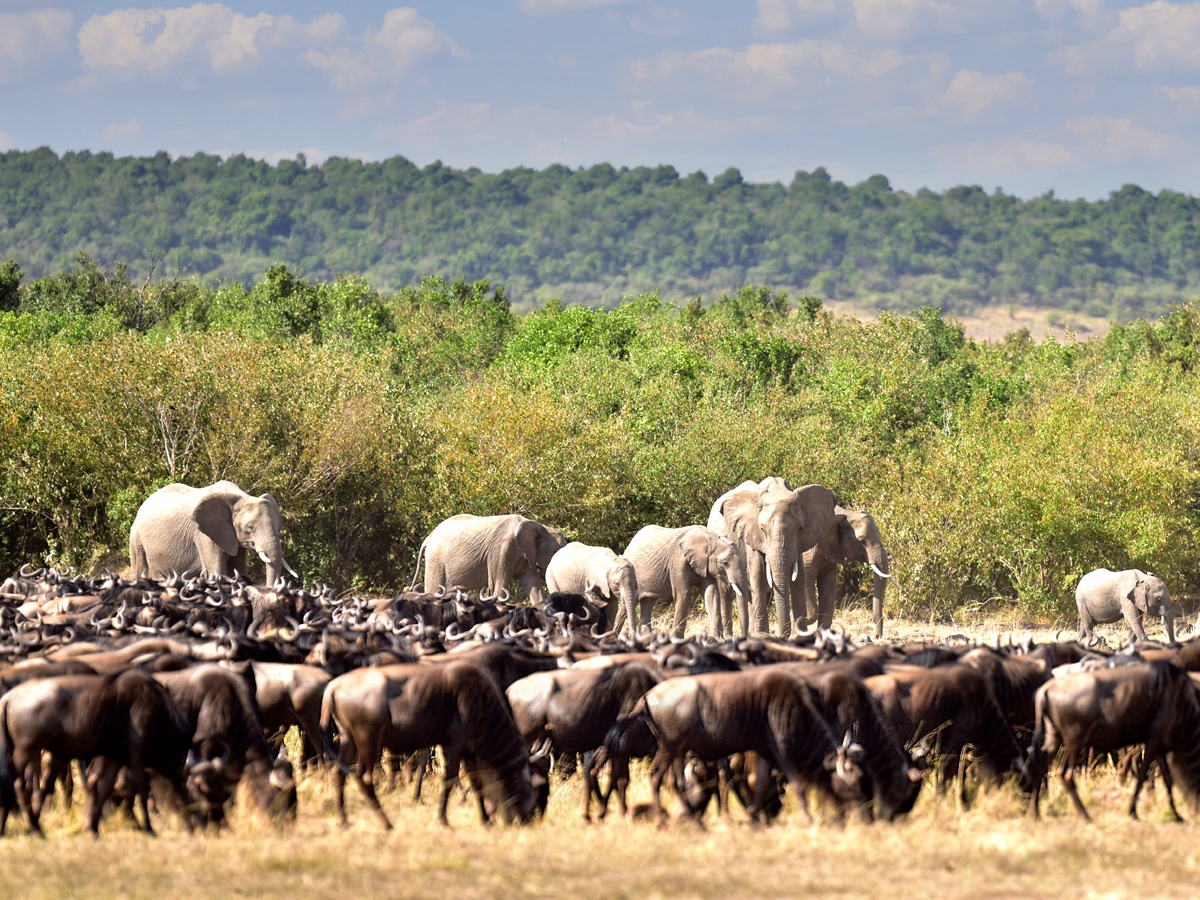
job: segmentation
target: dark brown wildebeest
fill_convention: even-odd
[[[155,673],[154,678],[167,689],[176,707],[189,727],[192,744],[201,760],[200,765],[192,766],[196,783],[217,787],[216,794],[206,792],[202,799],[207,823],[219,826],[224,822],[224,804],[228,794],[220,789],[222,782],[229,785],[242,784],[258,810],[276,815],[295,814],[296,792],[291,763],[282,754],[275,758],[268,743],[257,706],[248,663],[238,664],[236,669],[223,664],[206,663],[181,670]],[[204,763],[215,769],[221,779],[204,780]]]
[[[353,671],[332,680],[324,693],[320,724],[327,751],[338,762],[332,769],[338,816],[346,824],[343,783],[353,764],[358,767],[355,777],[370,805],[387,828],[392,828],[378,801],[374,787],[374,770],[384,749],[406,754],[439,744],[442,748],[445,762],[443,788],[437,816],[445,825],[448,797],[458,781],[461,762],[487,766],[494,775],[504,817],[527,822],[536,810],[537,798],[528,751],[513,722],[506,699],[490,675],[471,662],[454,662],[442,665],[406,664]],[[341,745],[335,751],[331,745],[335,728]],[[473,785],[480,795],[480,811],[484,814],[483,798],[477,783]]]
[[[507,694],[517,727],[527,746],[532,747],[543,739],[549,739],[554,752],[568,755],[589,754],[602,746],[609,731],[620,718],[630,715],[643,695],[664,678],[656,668],[640,663],[629,663],[605,668],[574,668],[535,673],[510,685]],[[589,819],[592,796],[600,801],[601,817],[605,814],[607,798],[600,793],[597,777],[598,768],[593,757],[585,761],[584,819]]]
[[[148,674],[135,668],[113,675],[71,675],[31,681],[17,687],[0,698],[0,828],[1,835],[19,790],[32,832],[40,835],[38,769],[43,751],[50,752],[53,762],[48,782],[52,785],[58,769],[73,760],[96,761],[88,770],[85,822],[87,829],[97,834],[101,814],[122,766],[128,767],[131,790],[140,801],[143,817],[139,825],[147,833],[153,832],[148,813],[149,784],[145,769],[153,769],[168,780],[182,804],[187,805],[184,771],[191,738],[167,691]]]
[[[1027,736],[1032,731],[1034,723],[1034,698],[1041,685],[1051,678],[1050,666],[1041,659],[1032,659],[1025,656],[1007,655],[985,647],[978,647],[961,656],[960,662],[978,671],[986,680],[994,698],[1013,726]]]
[[[323,760],[324,756],[319,731],[320,711],[324,691],[332,676],[320,667],[298,664],[253,662],[253,667],[257,702],[266,732],[270,737],[295,725],[300,729],[304,743],[304,763],[314,759]]]
[[[981,778],[984,782],[997,783],[1008,770],[1021,767],[1022,750],[1007,717],[996,702],[984,677],[968,665],[952,664],[928,669],[902,666],[890,667],[886,674],[865,679],[865,684],[878,699],[884,714],[900,741],[911,748],[919,741],[936,738],[936,752],[940,757],[937,772],[938,789],[943,792],[961,767],[963,751],[970,747]],[[960,785],[960,797],[967,802],[965,779]]]
[[[1200,695],[1186,672],[1169,663],[1158,661],[1147,664],[1069,673],[1048,682],[1037,693],[1035,727],[1030,757],[1024,773],[1026,787],[1032,791],[1030,815],[1038,817],[1040,797],[1047,771],[1060,747],[1063,751],[1057,771],[1078,813],[1086,819],[1090,818],[1076,791],[1074,770],[1087,759],[1087,751],[1110,752],[1141,743],[1145,745],[1129,810],[1130,817],[1137,818],[1137,801],[1151,764],[1158,761],[1166,785],[1170,807],[1178,819],[1172,794],[1172,774],[1179,775],[1186,791],[1194,797],[1200,774]]]
[[[746,671],[670,678],[649,691],[638,706],[657,744],[651,779],[653,810],[660,824],[666,823],[661,803],[661,784],[668,771],[674,771],[677,790],[683,794],[682,765],[688,752],[702,760],[714,761],[740,752],[753,751],[759,755],[758,783],[765,788],[771,764],[783,772],[798,799],[804,816],[810,819],[805,792],[812,785],[825,798],[839,804],[861,802],[862,771],[858,763],[863,748],[846,740],[840,743],[819,711],[806,681],[776,666]],[[751,818],[758,823],[766,792],[761,788],[750,809]]]
[[[865,798],[874,802],[874,815],[888,822],[911,811],[922,785],[925,770],[915,765],[886,718],[877,700],[861,680],[846,673],[842,666],[803,666],[787,667],[811,685],[815,691],[818,708],[836,734],[851,734],[855,742],[863,747],[862,765],[864,776],[862,788]]]

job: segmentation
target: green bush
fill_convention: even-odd
[[[646,523],[674,526],[706,521],[712,501],[732,485],[771,474],[829,485],[843,505],[872,511],[893,555],[892,608],[923,615],[949,613],[964,605],[1003,604],[1041,615],[1068,616],[1077,577],[1096,566],[1149,568],[1185,598],[1200,586],[1200,413],[1195,391],[1200,306],[1180,307],[1159,323],[1136,322],[1086,342],[1033,342],[1025,331],[996,344],[978,344],[933,308],[865,323],[751,287],[708,306],[641,294],[608,311],[554,304],[524,317],[513,316],[504,292],[486,283],[432,279],[389,296],[354,278],[311,283],[275,266],[252,288],[169,281],[139,284],[83,260],[78,269],[22,286],[0,320],[0,566],[37,558],[88,569],[122,565],[130,522],[145,495],[174,479],[202,485],[225,477],[282,501],[289,555],[308,580],[367,590],[406,584],[422,537],[446,515],[520,512],[561,527],[575,538],[620,548]]]

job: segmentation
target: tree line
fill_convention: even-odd
[[[721,294],[750,282],[902,312],[928,305],[957,315],[987,304],[1027,304],[1071,310],[1122,321],[1158,314],[1195,295],[1200,283],[1200,199],[1168,189],[1155,194],[1129,184],[1097,202],[1043,196],[1027,200],[977,186],[911,193],[894,190],[882,174],[848,186],[821,169],[797,172],[791,183],[750,184],[733,168],[711,178],[701,171],[683,175],[671,166],[512,169],[494,174],[433,163],[422,168],[399,156],[378,162],[333,158],[313,167],[302,156],[273,165],[243,156],[116,157],[108,153],[56,153],[46,149],[0,153],[0,247],[35,278],[63,270],[80,251],[110,264],[123,259],[140,278],[152,268],[250,286],[272,262],[282,262],[303,278],[331,280],[341,273],[357,274],[388,292],[419,285],[426,271],[506,284],[518,309],[532,308],[554,297],[613,307],[625,296],[656,288],[678,296]]]
[[[620,550],[641,526],[704,523],[713,500],[732,485],[771,474],[830,486],[844,506],[869,509],[882,528],[893,562],[892,608],[925,616],[994,603],[1038,614],[1072,614],[1074,582],[1094,567],[1152,569],[1184,598],[1200,586],[1200,415],[1195,400],[1200,351],[1200,305],[1183,305],[1156,323],[1139,320],[1087,341],[1035,342],[1023,331],[993,345],[968,340],[955,320],[930,307],[865,322],[828,313],[819,299],[750,286],[706,304],[643,292],[606,311],[554,302],[528,314],[515,313],[504,291],[488,283],[430,277],[396,292],[380,291],[358,276],[316,282],[277,264],[251,285],[134,279],[85,258],[69,270],[28,281],[10,260],[0,275],[0,569],[35,559],[89,570],[123,566],[131,519],[145,496],[172,480],[205,485],[223,477],[281,500],[289,560],[307,579],[363,590],[386,590],[408,583],[421,539],[448,514],[518,512],[564,529],[571,537]],[[854,594],[863,573],[850,573],[845,589]]]

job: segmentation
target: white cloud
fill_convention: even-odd
[[[1113,17],[1113,13],[1106,7],[1105,0],[1034,0],[1034,5],[1039,15],[1044,19],[1057,24],[1074,15],[1085,28],[1096,29],[1108,23]]]
[[[1143,6],[1124,9],[1119,12],[1117,25],[1105,36],[1097,40],[1067,48],[1054,57],[1072,74],[1081,75],[1100,67],[1132,63],[1136,70],[1175,69],[1200,69],[1200,2],[1174,4],[1161,0]]]
[[[647,35],[668,37],[680,35],[686,29],[688,18],[681,10],[670,8],[661,8],[651,6],[641,13],[634,15],[630,21],[630,27],[636,32]]]
[[[106,138],[113,140],[117,140],[140,137],[143,130],[141,122],[135,119],[122,123],[111,123],[105,127],[104,132]]]
[[[707,77],[724,92],[762,97],[767,94],[816,85],[826,76],[835,75],[855,80],[876,79],[886,76],[913,59],[893,49],[866,50],[853,48],[835,41],[805,40],[793,43],[754,44],[740,51],[719,47],[689,52],[669,51],[635,62],[631,68],[632,76],[640,82],[654,85],[670,79],[682,80]]]
[[[36,60],[50,51],[66,49],[67,43],[67,34],[74,20],[70,12],[57,9],[41,9],[20,13],[0,13],[0,78],[6,78],[17,73],[23,66]]]
[[[1058,172],[1078,162],[1076,155],[1060,143],[1014,137],[1004,139],[944,145],[933,148],[933,155],[943,161],[963,168],[970,172],[982,174],[1037,174]]]
[[[1183,87],[1164,87],[1160,90],[1168,97],[1179,105],[1184,111],[1196,113],[1200,111],[1200,87],[1190,86]]]
[[[1091,115],[1068,121],[1066,126],[1081,142],[1087,151],[1120,161],[1135,159],[1158,160],[1182,148],[1183,144],[1178,138],[1152,129],[1134,122],[1131,117],[1108,117],[1100,115]]]
[[[83,65],[95,69],[162,71],[196,51],[202,50],[207,56],[213,71],[218,71],[258,57],[257,33],[272,24],[275,18],[263,12],[249,17],[224,5],[199,3],[189,7],[137,9],[128,8],[90,17],[79,30],[78,43]]]
[[[995,11],[997,0],[758,0],[756,26],[765,32],[790,31],[806,19],[838,17],[852,18],[859,31],[870,38],[882,40],[902,40],[928,30],[959,32],[965,30],[969,23],[985,14]]]
[[[527,15],[534,16],[558,13],[577,12],[624,4],[629,0],[521,0],[520,5],[521,10]]]
[[[341,46],[331,51],[310,49],[305,56],[309,64],[325,72],[337,87],[347,90],[361,89],[388,78],[405,74],[417,65],[439,56],[449,56],[462,60],[470,55],[448,35],[410,8],[399,8],[386,12],[381,28],[367,28],[360,51]]]
[[[491,102],[465,103],[455,103],[439,100],[433,113],[408,121],[400,130],[407,134],[428,134],[449,131],[469,131],[477,129],[491,117],[493,111]]]
[[[939,104],[944,107],[957,111],[963,122],[969,122],[985,111],[999,105],[1020,102],[1028,97],[1034,83],[1033,79],[1021,73],[1013,71],[1001,74],[985,74],[978,71],[960,70],[951,81]]]

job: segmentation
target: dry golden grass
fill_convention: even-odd
[[[556,784],[546,820],[524,828],[482,827],[472,802],[452,801],[449,830],[435,825],[437,780],[427,781],[425,802],[414,805],[407,785],[383,793],[383,804],[396,829],[385,834],[353,784],[346,786],[352,826],[344,832],[335,825],[332,795],[322,774],[300,777],[300,816],[295,824],[279,831],[235,814],[231,828],[220,835],[186,835],[176,817],[159,815],[160,837],[144,838],[118,817],[105,821],[99,841],[80,834],[79,804],[66,816],[58,805],[43,818],[50,837],[43,841],[26,836],[23,819],[15,818],[0,845],[0,897],[399,897],[506,898],[518,896],[615,900],[628,897],[929,897],[1195,897],[1200,886],[1200,852],[1195,825],[1170,822],[1161,782],[1145,792],[1140,823],[1125,816],[1131,785],[1121,785],[1109,769],[1081,779],[1081,793],[1096,822],[1078,821],[1057,781],[1051,783],[1041,822],[1027,819],[1025,802],[1013,785],[980,794],[969,809],[961,809],[953,792],[939,798],[928,783],[909,819],[893,824],[837,823],[825,812],[814,826],[803,825],[791,801],[776,826],[757,830],[739,807],[721,819],[710,809],[704,829],[678,822],[661,831],[649,822],[612,819],[591,826],[582,822],[579,778]],[[644,766],[635,776],[631,800],[646,801],[648,790]],[[895,623],[893,638],[919,634],[926,625]]]

